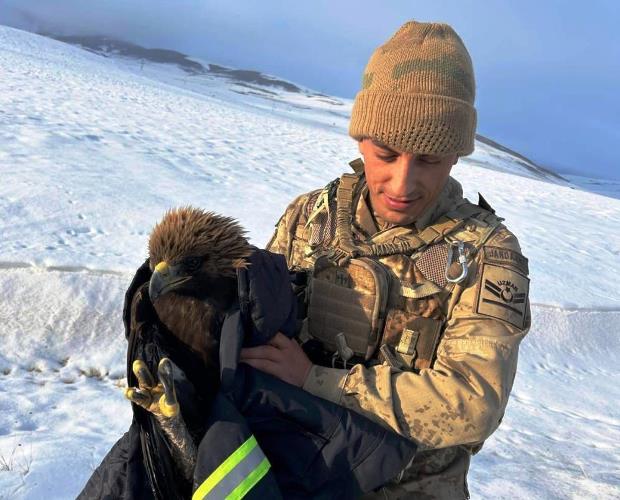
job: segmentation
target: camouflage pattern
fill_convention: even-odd
[[[449,284],[434,270],[445,268],[445,249],[431,249],[430,261],[418,267],[408,255],[394,255],[378,259],[390,269],[395,282],[418,283],[423,279],[434,279],[440,291],[422,299],[407,298],[398,293],[390,293],[388,306],[424,318],[443,318],[445,325],[432,364],[426,368],[401,371],[384,363],[369,367],[359,364],[347,369],[313,366],[304,387],[309,392],[357,411],[415,441],[421,450],[412,463],[399,478],[366,498],[468,498],[466,477],[471,457],[500,424],[516,373],[518,346],[529,329],[530,317],[528,299],[527,260],[522,257],[517,238],[500,224],[488,237],[483,248],[470,260],[470,269],[466,281],[456,285]],[[313,260],[308,242],[312,229],[305,224],[320,189],[297,197],[286,209],[267,248],[286,257],[290,268],[312,268]],[[470,215],[472,204],[463,199],[461,186],[451,177],[435,204],[417,221],[407,228],[414,232],[421,231],[449,211],[462,210]],[[373,218],[367,199],[367,188],[362,186],[354,212],[354,234],[360,239],[390,233],[388,226]],[[474,244],[489,227],[488,220],[498,220],[489,212],[479,208],[480,215],[467,218],[467,223],[454,235],[458,240]],[[396,312],[392,324],[398,325],[401,320]],[[336,242],[328,241],[323,244],[328,248]],[[430,276],[424,276],[420,269],[425,269]]]

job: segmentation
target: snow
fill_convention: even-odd
[[[256,245],[265,245],[282,210],[296,195],[323,185],[340,174],[358,151],[345,131],[352,102],[278,91],[271,94],[207,75],[189,76],[177,68],[97,55],[56,41],[0,26],[0,297],[0,498],[73,498],[103,456],[129,426],[130,409],[119,388],[124,386],[125,346],[121,320],[123,294],[136,267],[144,260],[149,231],[169,207],[191,204],[239,218]],[[620,418],[616,404],[620,397],[618,368],[620,304],[616,278],[620,273],[620,204],[617,187],[603,181],[571,177],[567,183],[555,183],[534,174],[509,154],[478,142],[475,154],[461,161],[453,173],[474,202],[479,190],[517,235],[530,262],[533,329],[522,345],[519,371],[504,422],[473,461],[469,479],[472,498],[620,498]]]

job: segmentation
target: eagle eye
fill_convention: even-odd
[[[189,258],[184,259],[184,267],[189,270],[191,271],[195,271],[196,270],[200,267],[202,263],[202,259],[199,257],[187,257]]]

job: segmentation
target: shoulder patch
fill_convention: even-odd
[[[513,266],[513,267],[527,275],[529,272],[528,259],[516,251],[510,249],[492,246],[483,246],[484,256],[484,261],[494,263]]]
[[[525,328],[528,296],[529,292],[529,278],[511,267],[506,267],[488,263],[483,263],[475,309],[477,313],[505,321],[520,329]]]

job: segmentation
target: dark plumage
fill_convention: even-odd
[[[191,207],[183,207],[168,211],[152,231],[149,240],[149,260],[153,275],[150,280],[149,293],[156,311],[161,321],[177,338],[208,363],[217,362],[216,342],[213,335],[218,316],[231,306],[237,294],[236,269],[244,266],[251,250],[243,229],[234,219]]]

